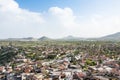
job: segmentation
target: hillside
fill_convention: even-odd
[[[12,38],[4,39],[6,42],[6,40],[9,41],[45,41],[54,40],[58,41],[56,40],[61,41],[97,41],[95,40],[100,41],[120,41],[120,32],[118,32],[113,34],[112,34],[101,37],[97,38],[86,38],[80,37],[76,37],[69,35],[71,36],[67,36],[62,38],[56,39],[52,39],[46,36],[43,36],[39,38],[27,37],[29,38]]]
[[[42,37],[37,40],[44,41],[46,41],[53,40],[45,36],[42,36]]]
[[[69,36],[62,38],[59,40],[71,41],[77,41],[86,40],[86,38],[75,37],[70,35]]]
[[[99,40],[103,40],[116,41],[120,41],[120,32],[116,32],[118,33],[111,34],[97,39]]]

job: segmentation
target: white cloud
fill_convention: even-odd
[[[77,25],[76,21],[75,23],[76,17],[73,12],[71,8],[64,8],[64,9],[57,7],[51,7],[49,10],[50,13],[55,17],[56,17],[61,24],[61,26],[67,28],[68,29],[69,27],[69,29],[77,26]]]
[[[120,31],[120,15],[116,15],[112,14],[110,15],[100,14],[87,15],[81,16],[82,15],[77,16],[74,11],[70,8],[69,7],[65,8],[55,7],[51,7],[48,9],[48,13],[46,10],[45,13],[40,13],[34,12],[24,9],[20,8],[18,3],[13,0],[0,0],[0,36],[1,38],[14,37],[25,37],[29,36],[38,37],[43,35],[53,37],[61,37],[69,35],[77,36],[82,37],[96,37],[103,36],[107,34],[109,34]]]
[[[21,37],[27,35],[27,36],[31,35],[30,36],[37,34],[35,33],[36,29],[35,31],[36,28],[33,27],[37,26],[40,26],[43,22],[44,24],[44,19],[43,19],[41,14],[39,13],[33,12],[23,9],[20,8],[18,4],[19,3],[17,3],[13,0],[0,0],[0,28],[1,28],[0,30],[1,34],[4,34],[0,36],[3,37],[18,37],[16,36]],[[8,32],[10,33],[7,33]]]
[[[96,37],[98,35],[103,36],[104,35],[113,33],[118,32],[120,31],[120,26],[119,28],[120,24],[120,16],[110,15],[103,15],[100,17],[93,16],[91,19],[92,19],[91,22],[92,23],[88,23],[92,25],[90,26],[91,28],[92,30],[93,28],[93,34],[94,32]]]
[[[62,8],[64,9],[57,7],[51,7],[49,10],[49,11],[52,15],[52,16],[56,18],[56,21],[60,21],[58,22],[62,25],[57,25],[60,27],[64,27],[63,31],[64,30],[65,31],[63,35],[72,35],[84,37],[98,37],[113,33],[118,32],[120,31],[120,16],[110,15],[109,16],[107,15],[94,14],[89,16],[84,16],[80,17],[75,15],[71,8]]]
[[[0,5],[1,11],[14,11],[18,10],[19,5],[14,1],[12,0],[0,0]]]

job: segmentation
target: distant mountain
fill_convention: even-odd
[[[70,35],[68,36],[60,39],[60,40],[73,41],[86,40],[86,38],[75,37]]]
[[[5,40],[12,41],[34,41],[38,40],[32,37],[28,37],[26,38],[9,38]]]
[[[38,39],[38,40],[42,41],[51,40],[53,40],[45,36],[42,36],[42,37]]]
[[[57,39],[52,39],[45,36],[43,36],[37,39],[37,38],[30,37],[26,38],[11,38],[5,39],[3,40],[14,41],[46,41],[53,40],[66,41],[120,41],[120,32],[117,32],[117,33],[105,36],[98,38],[84,38],[71,36],[71,35],[63,38]]]
[[[38,40],[32,37],[27,37],[29,38],[22,38],[23,40],[32,41]]]
[[[120,41],[120,32],[119,32],[109,35],[99,38],[98,39],[98,40],[102,40],[113,41]]]
[[[108,35],[98,38],[82,38],[78,37],[68,36],[61,39],[63,40],[74,41],[72,40],[77,41],[81,41],[79,40],[88,41],[120,41],[120,32],[119,32],[112,34]]]

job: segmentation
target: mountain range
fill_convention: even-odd
[[[5,39],[3,40],[14,41],[46,41],[53,40],[66,41],[82,41],[80,40],[85,41],[120,41],[120,32],[119,32],[112,34],[101,37],[97,38],[89,38],[75,37],[70,35],[70,36],[65,37],[57,39],[53,39],[45,36],[43,36],[39,38],[27,37],[29,38],[11,38]]]

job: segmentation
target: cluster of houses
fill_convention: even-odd
[[[91,55],[88,53],[84,52],[80,52],[75,55],[75,50],[74,46],[72,47],[65,47],[61,46],[57,48],[56,47],[58,46],[45,47],[41,47],[39,48],[38,46],[33,48],[36,50],[36,49],[41,52],[42,55],[36,55],[39,56],[44,56],[45,59],[42,60],[37,59],[37,60],[27,57],[25,56],[30,53],[31,50],[24,50],[18,53],[14,56],[13,60],[8,63],[5,64],[0,66],[0,80],[120,80],[120,56],[118,53],[117,57],[110,57],[103,54],[99,55]],[[55,58],[53,59],[46,59],[47,58],[49,54],[56,54]],[[17,51],[19,50],[19,47],[12,47]],[[35,53],[31,54],[33,55],[37,54]],[[1,47],[0,50],[2,49]]]

